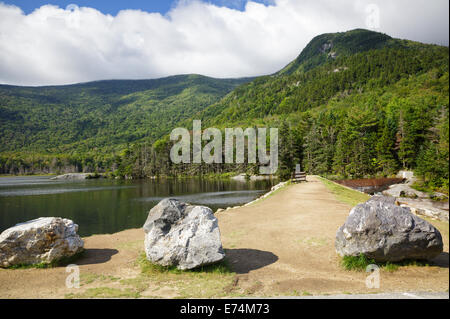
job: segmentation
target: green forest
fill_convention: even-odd
[[[167,136],[174,127],[192,128],[192,119],[201,119],[203,127],[231,128],[236,127],[279,127],[279,169],[277,173],[282,179],[287,179],[298,162],[309,173],[338,178],[356,178],[394,175],[401,169],[414,170],[426,187],[448,193],[449,135],[449,49],[445,47],[395,39],[380,33],[358,29],[349,32],[320,35],[312,40],[295,60],[277,73],[252,79],[220,80],[193,75],[146,81],[106,81],[62,87],[32,88],[0,86],[0,174],[21,174],[41,172],[86,171],[106,172],[112,176],[142,178],[158,175],[195,175],[237,173],[256,174],[258,166],[254,164],[185,164],[173,165],[168,157],[173,142]]]
[[[155,80],[128,80],[102,81],[65,86],[41,87],[21,87],[0,85],[0,173],[11,174],[46,173],[68,171],[102,171],[114,167],[115,159],[124,155],[131,144],[151,141],[155,141],[171,131],[178,123],[215,102],[241,84],[251,79],[215,79],[197,75],[181,75]]]

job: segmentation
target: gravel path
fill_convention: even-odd
[[[224,247],[232,268],[237,274],[232,292],[244,292],[244,296],[257,297],[282,297],[286,296],[322,298],[383,298],[448,297],[449,279],[449,249],[448,224],[440,224],[446,251],[436,259],[437,265],[428,267],[402,267],[394,272],[380,271],[380,289],[370,289],[365,286],[367,274],[363,272],[346,271],[341,268],[334,247],[334,239],[336,231],[344,222],[351,207],[338,201],[335,197],[317,178],[308,177],[308,182],[285,187],[267,198],[249,206],[221,212],[217,214]],[[85,238],[86,255],[78,261],[81,274],[95,274],[99,276],[124,279],[137,277],[139,270],[135,263],[136,258],[143,249],[144,232],[140,229],[133,229],[110,235],[97,235]],[[68,274],[64,267],[48,269],[28,269],[10,270],[0,269],[0,298],[61,298],[73,291],[67,289],[65,284]],[[159,289],[159,297],[170,298],[175,296],[171,293],[165,293],[166,289]],[[403,294],[412,291],[420,291],[428,293]],[[104,284],[104,279],[97,279],[94,283]],[[120,286],[118,279],[110,284]],[[373,293],[388,293],[379,295]]]
[[[317,178],[308,176],[308,182],[289,186],[267,198],[250,206],[221,212],[218,216],[224,246],[235,270],[239,275],[239,284],[259,295],[300,295],[333,294],[418,291],[448,291],[449,285],[448,224],[445,224],[447,229],[441,232],[444,238],[445,250],[437,259],[439,266],[425,267],[402,267],[394,272],[380,271],[380,289],[370,289],[365,286],[367,273],[342,270],[339,264],[339,258],[335,252],[334,243],[336,231],[345,221],[351,208],[349,205],[339,202]]]

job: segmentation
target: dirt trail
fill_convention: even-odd
[[[448,223],[445,229],[440,229],[445,242],[444,253],[437,258],[439,266],[421,267],[414,266],[402,267],[393,273],[381,271],[381,289],[368,289],[365,285],[366,273],[345,271],[339,265],[339,259],[334,250],[334,239],[336,231],[344,222],[351,207],[336,200],[335,196],[316,178],[308,176],[308,182],[289,186],[252,205],[217,213],[223,244],[233,269],[237,273],[236,288],[247,295],[260,296],[392,292],[419,291],[449,291],[449,250]],[[86,255],[78,261],[81,274],[93,274],[123,279],[136,277],[140,271],[134,262],[143,248],[144,232],[140,229],[133,229],[110,235],[97,235],[85,238]],[[63,298],[67,293],[74,292],[66,288],[65,281],[68,274],[64,267],[48,269],[0,270],[0,298]],[[171,292],[167,295],[162,288],[160,297],[172,297]]]
[[[111,276],[125,278],[136,276],[139,271],[134,264],[139,252],[142,248],[144,237],[143,229],[132,229],[110,235],[95,235],[90,237],[84,238],[86,252],[76,263],[79,267],[82,280],[84,274],[95,274],[99,276]],[[66,294],[75,292],[74,290],[66,288],[66,279],[69,274],[64,266],[55,268],[41,269],[0,269],[0,298],[64,298]]]
[[[438,257],[440,266],[426,267],[403,267],[393,273],[381,271],[381,287],[377,290],[366,288],[365,282],[367,274],[363,273],[344,271],[339,264],[339,259],[335,251],[334,242],[336,232],[346,219],[351,207],[336,200],[335,196],[315,177],[308,177],[308,183],[293,185],[254,205],[224,212],[218,214],[224,247],[230,248],[227,252],[241,278],[242,284],[247,284],[251,290],[252,285],[262,292],[267,294],[280,293],[318,294],[329,293],[365,293],[385,291],[446,291],[449,287],[448,229],[442,232],[445,244],[445,253]]]

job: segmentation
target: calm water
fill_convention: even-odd
[[[171,180],[155,180],[133,181],[98,180],[76,181],[51,181],[49,177],[15,177],[11,178],[0,178],[0,232],[19,223],[41,217],[51,216],[69,218],[79,225],[79,233],[82,237],[94,234],[113,233],[126,229],[142,227],[147,217],[149,210],[164,198],[170,197],[194,204],[208,206],[214,211],[219,208],[240,205],[251,201],[270,189],[274,182],[269,181],[245,182],[229,181],[217,181],[193,179],[179,181]]]

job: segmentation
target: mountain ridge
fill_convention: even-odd
[[[47,153],[59,153],[57,148],[74,142],[83,143],[82,139],[95,137],[96,132],[83,132],[83,127],[77,127],[77,123],[85,121],[90,122],[96,121],[98,125],[89,125],[86,129],[112,127],[103,133],[111,136],[118,129],[124,131],[127,124],[142,131],[138,136],[122,139],[121,144],[133,142],[150,134],[154,138],[158,138],[169,131],[169,127],[162,128],[157,132],[152,134],[149,130],[159,126],[166,126],[157,117],[166,117],[166,121],[174,124],[179,118],[185,118],[199,108],[204,107],[217,100],[240,84],[252,78],[232,79],[218,79],[197,75],[180,75],[161,79],[141,80],[107,80],[60,86],[28,87],[0,85],[0,104],[1,124],[0,129],[1,151],[13,151],[21,148],[7,136],[14,136],[15,140],[23,136],[25,146],[36,143],[38,139],[45,144],[44,135],[59,135],[59,139],[54,141],[53,150]],[[76,131],[80,134],[80,138],[64,138],[64,129]],[[34,151],[45,152],[44,146],[40,148],[35,147]],[[112,116],[108,124],[103,120]],[[30,130],[22,134],[24,126]],[[142,119],[134,118],[139,113]],[[144,125],[150,126],[144,129]]]
[[[382,67],[388,54],[397,54],[399,59],[405,60],[410,57],[405,56],[413,51],[412,58],[423,51],[445,51],[448,56],[448,47],[397,39],[377,32],[360,29],[356,29],[347,32],[331,33],[317,36],[308,44],[298,57],[284,68],[271,76],[263,76],[242,85],[229,94],[235,96],[227,96],[217,103],[208,107],[195,116],[206,119],[212,115],[217,116],[224,112],[222,120],[225,118],[229,119],[234,117],[230,108],[238,108],[237,113],[254,112],[254,107],[243,108],[246,102],[241,99],[238,106],[233,106],[233,102],[236,98],[244,96],[246,91],[262,92],[269,86],[274,86],[277,92],[302,90],[302,84],[312,79],[307,75],[312,73],[312,77],[318,77],[315,71],[327,69],[328,74],[322,74],[322,78],[337,78],[343,73],[351,73],[345,63],[340,61],[370,52],[379,53],[377,65],[373,65],[373,69]],[[288,100],[276,99],[276,93],[272,94],[277,105],[267,106],[258,114],[254,114],[255,117],[272,112],[277,112],[281,107],[288,108],[293,106],[286,107],[292,95],[288,92],[284,95]],[[333,47],[326,48],[325,52],[320,52],[323,45],[335,39],[339,39],[334,47],[340,47],[335,57],[329,56]],[[356,43],[355,47],[343,48],[342,43]],[[396,65],[388,65],[391,69],[386,73],[393,72]],[[405,70],[409,74],[413,74],[416,70]],[[298,87],[291,90],[287,87],[294,86]],[[230,105],[227,110],[223,103]],[[304,93],[303,100],[308,100]],[[352,77],[360,77],[353,73]],[[388,51],[383,56],[383,50]],[[437,52],[441,57],[443,52]],[[249,102],[254,98],[255,92]],[[388,61],[392,64],[396,61]],[[311,95],[310,89],[307,93]],[[260,108],[260,103],[256,108]],[[431,63],[429,60],[424,62]],[[425,58],[430,60],[429,56]],[[337,93],[338,89],[333,91]]]
[[[254,75],[253,77],[219,78],[207,76],[201,74],[193,73],[187,73],[185,74],[181,74],[166,76],[158,78],[132,79],[128,79],[124,78],[93,80],[94,81],[79,82],[67,84],[51,85],[24,85],[4,84],[0,83],[0,87],[8,88],[21,88],[38,89],[70,87],[74,87],[91,86],[89,85],[117,82],[148,82],[180,78],[196,77],[201,78],[224,81],[238,81],[242,80],[243,81],[255,79]]]
[[[114,176],[193,175],[211,172],[246,171],[253,175],[254,165],[192,166],[188,167],[172,165],[168,155],[171,143],[167,134],[175,127],[191,127],[193,119],[201,119],[204,127],[242,127],[267,126],[280,128],[280,164],[279,175],[284,178],[297,162],[309,172],[316,174],[334,174],[340,177],[389,176],[401,168],[415,169],[430,186],[448,188],[448,153],[448,89],[449,48],[397,39],[381,33],[360,29],[346,32],[331,33],[314,37],[297,58],[275,74],[238,80],[216,80],[200,76],[181,76],[182,81],[160,80],[164,85],[152,91],[137,91],[136,85],[144,82],[128,82],[128,87],[118,80],[103,81],[96,91],[88,88],[94,84],[84,84],[76,96],[70,89],[62,96],[52,95],[52,88],[41,89],[48,95],[26,96],[32,89],[10,89],[26,92],[20,97],[11,96],[0,86],[1,141],[0,172],[35,171],[34,157],[46,157],[40,164],[50,172],[74,162],[78,170],[91,170],[110,171]],[[38,98],[43,98],[49,107],[43,109]],[[53,165],[52,158],[60,158],[61,165]],[[66,105],[58,102],[61,98],[70,99]],[[26,111],[17,113],[19,106],[25,107]],[[10,140],[12,145],[4,146]],[[61,118],[65,125],[61,128]]]
[[[363,29],[355,29],[346,32],[328,33],[319,35],[313,38],[301,52],[298,57],[275,74],[290,74],[297,71],[302,64],[306,64],[303,69],[305,71],[324,63],[330,58],[335,59],[339,54],[344,54],[349,52],[342,52],[342,46],[346,49],[352,48],[354,50],[361,52],[371,49],[379,48],[385,46],[389,40],[394,39],[384,34]],[[347,43],[348,38],[352,38],[351,44]]]

